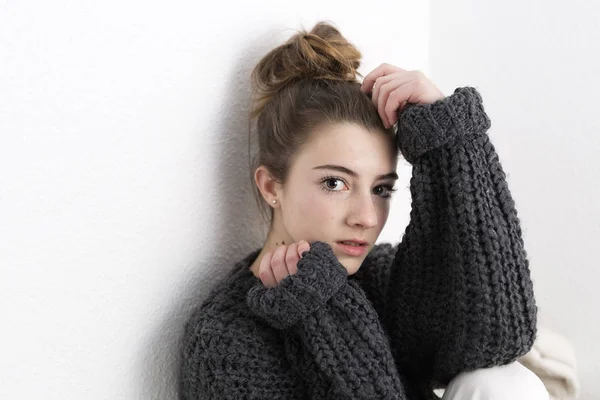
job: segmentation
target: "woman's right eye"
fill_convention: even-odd
[[[329,177],[322,180],[323,187],[322,185],[322,190],[330,192],[337,192],[341,191],[344,187],[345,183],[344,181],[338,178]]]

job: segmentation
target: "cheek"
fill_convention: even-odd
[[[336,201],[326,194],[316,189],[311,190],[307,189],[301,193],[296,194],[293,198],[286,211],[286,229],[295,237],[308,238],[314,240],[328,237],[327,231],[327,227],[336,221],[337,217],[341,209]]]
[[[304,219],[313,223],[319,220],[322,224],[325,221],[333,220],[336,215],[332,212],[336,209],[335,204],[327,195],[317,190],[305,193],[302,197],[298,197],[297,206],[296,208],[298,212],[297,218]]]

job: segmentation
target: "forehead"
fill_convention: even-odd
[[[386,174],[396,170],[397,159],[395,155],[394,142],[382,132],[370,131],[363,127],[355,124],[339,124],[321,127],[312,132],[310,137],[297,155],[295,164],[304,168],[311,168],[318,165],[331,164],[340,165],[356,171],[361,175],[377,175]]]

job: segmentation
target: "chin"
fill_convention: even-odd
[[[339,260],[342,265],[346,270],[348,274],[348,275],[352,275],[356,273],[359,269],[362,264],[363,259],[358,260],[360,259],[353,258],[352,260]]]

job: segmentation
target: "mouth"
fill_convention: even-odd
[[[357,246],[364,246],[368,245],[368,242],[363,240],[357,239],[346,239],[348,240],[344,240],[336,241],[336,243],[340,243],[348,245]]]
[[[350,239],[352,240],[348,240],[336,241],[335,243],[342,252],[351,256],[360,256],[364,255],[367,251],[369,246],[367,241],[355,239]]]

